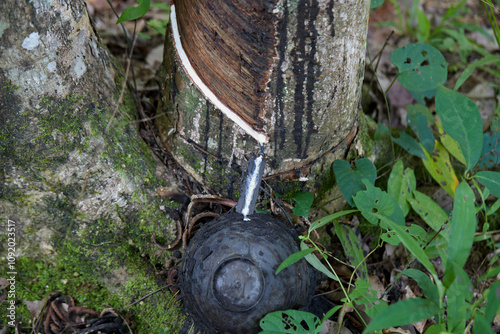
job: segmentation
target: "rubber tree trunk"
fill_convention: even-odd
[[[259,153],[259,143],[244,131],[201,94],[198,84],[179,57],[179,43],[203,83],[232,111],[257,132],[268,137],[263,150],[270,160],[266,171],[267,179],[308,181],[310,188],[316,188],[314,182],[319,180],[333,159],[330,153],[344,151],[353,138],[356,128],[364,69],[365,50],[370,0],[288,0],[260,1],[214,0],[209,1],[177,0],[175,8],[177,26],[180,42],[175,43],[171,33],[165,41],[164,80],[165,115],[156,120],[162,139],[175,158],[200,182],[226,196],[235,196],[247,153]]]
[[[15,223],[15,249],[17,258],[33,258],[34,263],[45,261],[64,266],[70,276],[75,271],[91,282],[98,282],[122,298],[121,308],[158,288],[155,266],[161,269],[169,255],[155,247],[151,240],[154,233],[166,244],[175,238],[176,228],[159,208],[166,205],[156,193],[160,187],[165,192],[177,190],[164,166],[155,159],[148,147],[139,136],[135,123],[136,108],[134,100],[126,90],[121,101],[123,74],[94,31],[82,0],[7,0],[0,3],[0,257],[7,257],[7,224],[9,220]],[[143,303],[132,308],[138,324],[138,333],[156,333],[168,324],[173,331],[179,320],[178,309],[167,290],[162,290]],[[21,291],[25,274],[17,267],[17,291]],[[7,265],[2,261],[0,277],[6,277]],[[77,299],[78,306],[95,308]],[[17,299],[17,307],[22,307],[22,301]]]

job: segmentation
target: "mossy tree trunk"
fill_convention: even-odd
[[[208,86],[213,85],[214,91],[235,90],[231,94],[224,91],[219,96],[230,106],[233,101],[253,101],[248,95],[255,94],[262,104],[254,103],[255,115],[242,112],[258,129],[267,134],[269,140],[264,149],[269,161],[266,173],[268,180],[293,180],[310,189],[319,189],[318,185],[329,181],[323,179],[329,172],[332,161],[345,153],[356,132],[364,68],[365,51],[370,0],[280,0],[264,2],[248,0],[255,5],[236,1],[216,0],[204,5],[198,1],[180,0],[175,3],[180,39],[190,61]],[[205,99],[186,72],[176,51],[172,36],[168,35],[165,43],[164,78],[165,115],[156,120],[163,141],[173,155],[199,182],[225,196],[237,197],[241,172],[249,153],[258,153],[260,149],[256,140],[246,134],[233,122]],[[248,87],[256,86],[264,82],[264,86],[240,90],[240,79],[251,75],[252,65],[253,49],[271,59],[253,59],[261,67]],[[218,61],[229,66],[234,63],[236,68],[233,72],[221,70]],[[208,19],[195,15],[203,11],[203,6],[209,6]],[[257,21],[261,29],[248,30]],[[271,48],[266,49],[265,41],[270,40]],[[248,47],[244,45],[248,41],[255,44]],[[218,24],[213,22],[218,17],[222,20]],[[227,79],[233,74],[238,80]],[[232,27],[236,27],[233,32],[225,32]],[[240,109],[237,102],[232,108]],[[232,13],[231,6],[237,7]],[[190,29],[198,30],[193,34]]]
[[[61,264],[93,281],[98,281],[122,299],[122,307],[157,288],[157,276],[154,266],[161,268],[169,254],[152,245],[151,238],[154,232],[167,243],[175,238],[176,228],[159,208],[164,204],[156,192],[159,187],[176,191],[163,165],[157,161],[138,134],[135,121],[136,109],[134,99],[125,91],[123,102],[118,103],[124,78],[119,67],[97,36],[91,23],[84,3],[80,0],[22,0],[18,1],[0,1],[0,255],[3,260],[7,255],[7,221],[15,222],[16,256],[21,257],[37,257],[36,261],[47,260]],[[174,305],[166,289],[134,308],[139,320],[138,332],[152,333],[178,322],[178,307]],[[7,265],[2,263],[0,277],[6,276]],[[22,281],[23,272],[17,272],[18,282]]]

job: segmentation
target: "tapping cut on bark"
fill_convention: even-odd
[[[267,142],[269,138],[264,132],[261,118],[264,105],[266,85],[270,80],[272,62],[275,55],[274,40],[273,9],[275,4],[271,1],[244,1],[182,0],[171,6],[171,17],[175,48],[185,70],[193,82],[208,99],[227,116],[235,122],[260,143]]]

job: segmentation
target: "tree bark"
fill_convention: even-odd
[[[15,223],[16,257],[33,257],[35,261],[49,260],[55,263],[63,263],[69,272],[77,272],[94,282],[98,281],[123,299],[123,307],[158,288],[155,266],[161,268],[170,255],[160,250],[151,242],[153,233],[167,244],[175,238],[176,228],[159,208],[167,205],[156,193],[160,187],[165,192],[177,190],[176,185],[163,165],[154,158],[149,148],[140,138],[135,123],[136,107],[133,99],[122,84],[125,80],[118,65],[96,35],[83,2],[72,0],[0,1],[0,223],[1,232],[0,257],[7,257],[7,225],[10,220]],[[134,306],[139,333],[156,333],[168,324],[173,332],[180,321],[179,310],[167,290],[162,290],[140,305]],[[7,265],[1,264],[0,277],[6,277]],[[23,273],[17,272],[17,279],[21,280]]]
[[[256,129],[266,134],[269,140],[264,149],[268,158],[267,179],[291,180],[302,181],[314,189],[330,166],[330,162],[343,154],[353,138],[356,130],[364,68],[365,51],[370,1],[298,0],[265,1],[248,1],[254,6],[230,0],[210,1],[209,20],[197,15],[206,5],[199,1],[177,0],[176,7],[180,39],[189,59],[202,79],[220,99]],[[259,152],[259,145],[208,101],[186,73],[176,52],[171,35],[166,39],[164,62],[165,67],[164,78],[165,116],[156,120],[162,139],[177,161],[188,170],[195,179],[225,196],[237,196],[242,167],[245,163],[245,154]],[[253,81],[246,85],[241,83],[241,77],[253,76]],[[258,22],[259,30],[248,32],[252,22]],[[248,109],[238,107],[248,102]],[[234,71],[223,69],[234,66]],[[251,50],[257,50],[262,59]],[[226,30],[236,27],[232,33]]]

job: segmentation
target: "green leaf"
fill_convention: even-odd
[[[279,272],[288,267],[299,261],[307,255],[310,254],[315,251],[315,248],[311,248],[303,250],[292,254],[287,258],[283,261],[277,269],[275,273],[277,275]]]
[[[487,297],[487,302],[485,312],[485,317],[487,322],[490,323],[492,322],[495,316],[500,310],[500,281],[496,281],[489,289],[489,291]]]
[[[391,55],[391,63],[399,68],[399,73],[398,80],[404,87],[411,91],[422,92],[436,89],[438,84],[442,84],[446,81],[448,64],[439,50],[429,44],[421,43],[409,44],[401,48],[394,50]]]
[[[335,232],[339,239],[349,262],[349,263],[355,267],[359,267],[357,273],[361,280],[367,280],[368,274],[366,263],[364,260],[364,255],[361,244],[357,236],[350,226],[342,224],[342,225],[335,220],[333,223],[335,228]]]
[[[379,218],[377,214],[383,215],[385,217],[389,218],[397,224],[400,225],[404,225],[404,218],[403,213],[399,206],[394,199],[394,198],[379,188],[374,186],[364,178],[363,181],[366,187],[366,190],[358,192],[353,198],[357,208],[361,210],[362,215],[371,223],[375,225],[379,224]],[[383,223],[381,227],[385,227]]]
[[[425,297],[434,303],[434,304],[439,305],[439,294],[436,285],[432,283],[432,282],[428,275],[419,270],[409,268],[403,271],[403,274],[408,276],[412,278],[417,282],[423,293]]]
[[[312,266],[319,271],[323,273],[333,280],[338,281],[338,279],[327,267],[323,265],[319,259],[313,254],[309,254],[305,256],[306,261]],[[301,250],[303,250],[310,249],[304,241],[301,241],[300,246]]]
[[[444,129],[452,138],[458,142],[462,153],[465,159],[467,171],[471,170],[478,162],[482,150],[483,142],[482,121],[476,104],[471,100],[461,94],[440,85],[437,90],[436,99],[436,111],[441,120]]]
[[[431,25],[429,20],[425,14],[424,12],[417,8],[417,39],[419,42],[423,42],[427,41],[428,37],[429,37]]]
[[[379,7],[383,4],[385,0],[371,0],[370,7],[370,9],[373,9]]]
[[[453,261],[460,267],[464,266],[468,257],[471,247],[472,247],[476,224],[476,212],[474,204],[475,198],[474,193],[467,182],[463,181],[457,186],[455,196],[450,229],[448,253],[448,257],[447,261]]]
[[[473,332],[475,334],[495,334],[492,329],[490,323],[491,325],[491,320],[490,322],[486,321],[482,315],[477,313],[474,317],[474,321]]]
[[[436,276],[436,272],[434,267],[425,253],[418,242],[405,231],[405,226],[401,226],[395,223],[395,222],[380,214],[377,213],[373,215],[378,216],[381,221],[384,221],[387,226],[396,232],[401,241],[404,245],[422,264],[425,268],[435,276]]]
[[[321,320],[321,323],[323,323],[336,313],[339,310],[344,306],[342,305],[338,305],[332,308],[325,314]]]
[[[428,152],[424,151],[427,158],[422,161],[425,167],[430,174],[434,179],[450,196],[455,197],[455,189],[459,182],[453,169],[448,152],[444,148],[440,143],[436,141],[434,150],[431,156]]]
[[[277,311],[269,313],[260,321],[260,327],[264,330],[259,333],[262,334],[281,333],[294,334],[319,333],[322,329],[322,325],[319,318],[312,313],[295,310],[287,310],[285,311]]]
[[[500,131],[490,131],[483,134],[483,148],[481,154],[481,159],[478,165],[482,168],[491,168],[499,164],[500,164]]]
[[[440,230],[443,224],[445,224],[448,218],[448,216],[444,210],[433,200],[428,196],[414,189],[413,194],[413,198],[409,198],[408,200],[414,210],[427,224],[430,227],[436,232]]]
[[[428,111],[427,107],[420,105],[409,105],[407,108],[407,120],[408,124],[416,135],[417,135],[418,139],[424,148],[429,152],[433,151],[435,139],[433,133],[428,125],[428,121],[424,111]]]
[[[136,7],[130,7],[124,10],[123,12],[120,16],[116,23],[117,24],[127,21],[138,19],[146,14],[150,7],[150,0],[137,0],[137,1],[139,5]]]
[[[314,200],[314,195],[312,192],[306,191],[308,192],[303,192],[294,194],[292,197],[296,202],[296,204],[293,210],[293,213],[298,216],[306,217],[306,219],[309,215],[309,212]]]
[[[430,300],[417,298],[400,301],[391,305],[377,315],[368,325],[362,333],[367,333],[378,330],[410,324],[430,318],[439,312],[439,307]]]
[[[412,191],[416,189],[416,181],[414,173],[412,169],[408,168],[404,169],[403,163],[400,159],[394,166],[389,177],[387,189],[389,194],[395,199],[403,212],[403,216],[407,215],[410,209],[410,205],[407,200],[409,198],[412,196]]]
[[[392,137],[392,139],[396,144],[400,146],[406,151],[410,154],[419,157],[424,160],[426,159],[426,156],[424,151],[418,142],[412,137],[406,133],[402,131],[400,133],[400,137],[398,138]]]
[[[497,197],[500,198],[500,172],[488,171],[480,171],[475,174],[474,177],[476,179],[482,184],[486,187],[488,188],[491,193],[492,194]]]
[[[344,160],[336,160],[333,164],[333,168],[339,189],[351,206],[354,206],[352,198],[359,190],[363,190],[364,188],[362,181],[363,178],[368,179],[373,185],[377,175],[376,168],[370,160],[366,158],[362,158],[356,161],[356,167],[352,170],[350,163]]]
[[[447,313],[447,325],[450,332],[455,333],[464,333],[465,325],[465,321],[470,318],[470,302],[472,298],[472,284],[467,274],[460,266],[453,262],[448,261],[443,282],[444,286],[448,287],[446,295],[447,305],[446,311]]]
[[[454,90],[457,91],[461,86],[472,74],[474,70],[478,67],[485,66],[491,64],[496,64],[497,66],[500,65],[500,57],[496,55],[488,54],[483,58],[473,63],[468,65],[462,73],[455,85]]]
[[[410,225],[405,227],[405,231],[408,235],[412,237],[421,245],[424,243],[427,235],[426,231],[421,227],[415,224]],[[398,245],[401,241],[398,235],[395,231],[388,231],[381,234],[382,240],[392,245]]]
[[[309,228],[309,233],[316,229],[317,229],[327,224],[340,217],[359,211],[360,210],[345,210],[324,217],[312,223],[310,227]]]

